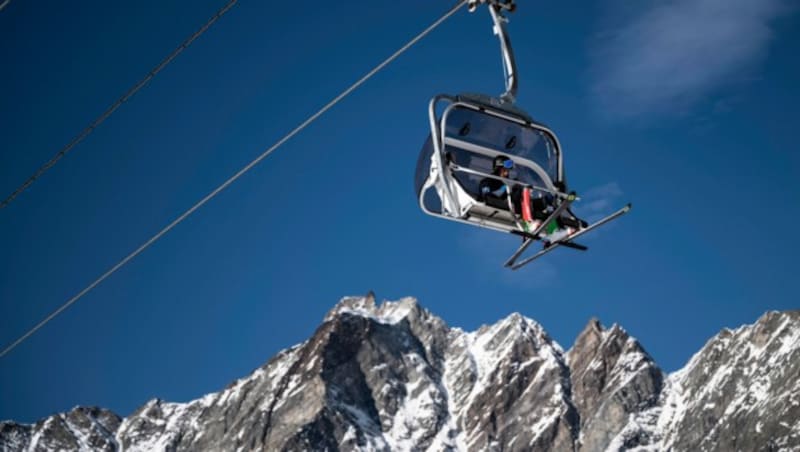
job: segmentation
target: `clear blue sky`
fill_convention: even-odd
[[[519,105],[556,130],[564,147],[569,184],[586,198],[576,211],[592,217],[632,201],[632,213],[586,239],[588,253],[560,249],[522,271],[508,272],[500,267],[519,239],[425,216],[414,201],[412,172],[427,131],[426,103],[435,93],[502,92],[500,57],[487,12],[457,14],[422,42],[0,362],[0,418],[29,422],[76,405],[101,405],[126,416],[152,396],[182,402],[219,389],[258,366],[280,350],[306,339],[340,297],[374,290],[380,300],[412,296],[451,325],[471,330],[516,311],[537,320],[567,349],[591,316],[626,327],[667,371],[677,370],[718,330],[753,322],[765,311],[797,308],[796,284],[800,203],[798,132],[800,113],[800,15],[779,0],[650,1],[631,11],[627,1],[607,0],[592,2],[521,2],[509,25],[520,71]],[[0,344],[7,345],[451,7],[450,1],[307,3],[242,1],[26,193],[0,212]],[[7,195],[226,2],[146,1],[132,2],[12,1],[0,14],[0,195]]]

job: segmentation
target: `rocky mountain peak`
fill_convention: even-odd
[[[664,379],[662,372],[640,344],[622,328],[615,324],[609,329],[604,328],[598,319],[594,318],[589,321],[567,354],[567,362],[570,369],[573,386],[573,401],[580,415],[581,434],[579,442],[582,449],[593,450],[605,450],[617,434],[628,422],[630,416],[648,409],[656,404]]]
[[[114,436],[122,419],[111,411],[96,407],[75,407],[71,411],[54,415],[40,421],[33,425],[23,425],[5,421],[0,423],[0,450],[7,451],[25,450],[28,444],[37,444],[36,450],[116,450],[118,446]]]
[[[611,451],[634,450],[792,450],[800,447],[800,379],[800,313],[766,313],[756,324],[720,332],[684,368],[666,378],[643,347],[618,324],[606,329],[598,319],[591,319],[566,354],[538,323],[517,313],[471,332],[449,327],[412,298],[376,303],[373,293],[340,300],[309,340],[283,351],[249,375],[216,392],[185,404],[153,399],[124,419],[98,408],[77,408],[30,425],[0,422],[0,450],[374,450],[424,450],[435,451],[498,450]]]
[[[796,450],[800,445],[800,386],[800,323],[800,311],[766,312],[754,325],[745,325],[734,330],[726,329],[708,341],[683,369],[670,376],[662,410],[659,414],[658,429],[663,432],[662,443],[679,450],[689,447],[707,450]]]
[[[582,351],[593,350],[599,347],[603,340],[603,334],[605,330],[597,317],[592,317],[588,322],[576,339],[572,348],[568,351],[567,358],[580,356]]]
[[[782,312],[770,311],[761,316],[752,328],[752,340],[754,345],[761,348],[766,347],[773,341],[778,341],[780,345],[788,341],[796,340],[800,325],[800,310]]]
[[[346,314],[359,316],[367,318],[383,323],[396,323],[410,316],[409,321],[412,322],[418,317],[422,316],[427,317],[432,316],[429,312],[420,306],[415,298],[410,297],[406,297],[396,301],[383,301],[380,305],[376,304],[375,293],[369,292],[366,296],[354,297],[343,297],[329,312],[325,317],[325,321],[329,321],[340,315]]]

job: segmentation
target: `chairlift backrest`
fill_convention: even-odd
[[[546,174],[549,186],[562,180],[561,154],[556,137],[549,129],[532,121],[509,114],[499,110],[489,110],[477,104],[473,105],[459,102],[446,109],[442,119],[444,132],[444,144],[468,149],[474,152],[482,152],[489,156],[504,155],[511,157],[516,164],[531,168],[538,167]]]
[[[511,158],[519,168],[516,175],[513,171],[511,177],[529,184],[542,186],[548,189],[564,186],[563,162],[561,149],[557,138],[551,130],[542,124],[534,121],[523,111],[512,105],[504,104],[495,98],[479,95],[461,95],[456,97],[438,96],[432,102],[433,106],[437,99],[449,101],[449,105],[436,117],[437,129],[441,134],[438,138],[444,152],[456,160],[449,162],[486,174],[491,173],[491,159],[499,155],[505,155]],[[430,135],[419,155],[415,180],[415,191],[418,195],[431,170],[431,158],[435,149]]]

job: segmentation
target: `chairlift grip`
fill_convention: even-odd
[[[513,13],[515,11],[516,7],[514,0],[468,0],[468,12],[474,12],[477,8],[479,4],[487,4],[490,6],[496,7]]]

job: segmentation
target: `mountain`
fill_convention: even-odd
[[[607,329],[592,318],[568,351],[564,351],[536,321],[515,314],[471,333],[450,327],[410,298],[376,305],[374,296],[344,298],[330,312],[310,339],[278,354],[263,366],[224,389],[188,403],[169,403],[155,398],[124,419],[104,409],[79,407],[29,425],[0,422],[0,451],[48,450],[278,450],[585,451],[660,450],[757,451],[800,451],[800,311],[766,313],[754,324],[718,333],[681,370],[666,376],[636,339],[616,324]]]

